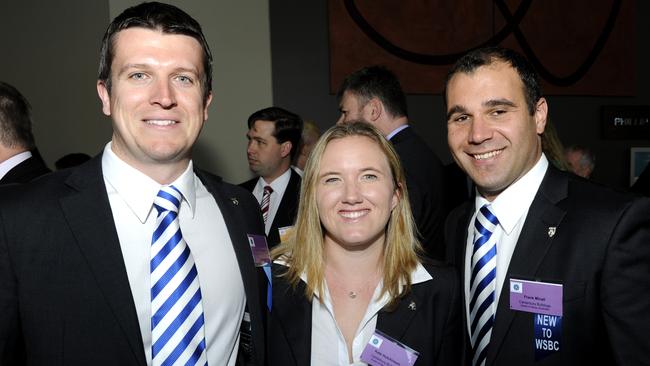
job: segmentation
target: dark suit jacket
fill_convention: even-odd
[[[14,167],[4,176],[0,180],[0,185],[19,183],[21,184],[29,182],[38,177],[39,177],[52,171],[46,166],[42,160],[34,156],[32,156]]]
[[[459,365],[460,355],[461,316],[460,309],[460,288],[456,272],[448,266],[425,264],[425,268],[434,279],[413,286],[410,293],[401,299],[396,309],[390,311],[383,309],[378,314],[376,329],[381,331],[420,353],[415,365]],[[312,303],[305,298],[305,285],[302,281],[296,288],[292,288],[280,274],[286,267],[274,264],[273,291],[273,305],[268,327],[269,332],[267,337],[268,345],[267,355],[269,366],[301,366],[310,364],[311,352]]]
[[[101,170],[101,155],[78,167],[57,172],[29,184],[6,187],[0,190],[0,365],[145,365],[145,355],[135,307]],[[255,356],[260,365],[264,363],[264,316],[262,311],[265,301],[258,292],[267,285],[258,283],[259,274],[254,265],[246,234],[263,232],[255,200],[249,193],[238,187],[222,182],[220,178],[197,170],[201,180],[214,197],[221,211],[234,247],[244,285],[252,321]]]
[[[638,198],[602,187],[549,166],[548,170],[532,204],[514,251],[501,292],[487,356],[487,365],[633,365],[650,364],[650,214],[650,200]],[[563,284],[563,312],[560,350],[535,364],[533,340],[533,314],[509,309],[509,278],[544,281]],[[446,226],[449,260],[457,266],[464,284],[464,262],[468,224],[474,211],[474,201],[461,206],[449,215]],[[556,227],[554,235],[549,234],[550,227]],[[469,341],[466,335],[466,348],[469,353]]]
[[[424,141],[417,135],[412,127],[407,127],[394,136],[390,140],[399,156],[405,173],[410,203],[417,228],[420,234],[423,246],[429,257],[442,260],[446,257],[444,251],[445,247],[443,237],[445,215],[443,198],[444,180],[444,168],[440,161],[435,154]]]
[[[291,172],[290,179],[283,195],[279,206],[272,223],[268,236],[269,249],[280,243],[279,228],[295,225],[294,224],[298,208],[301,183],[301,176],[291,168],[289,168]],[[246,189],[252,193],[258,181],[259,177],[257,177],[240,184],[240,186]]]

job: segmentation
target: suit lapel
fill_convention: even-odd
[[[509,282],[511,277],[529,279],[535,278],[539,267],[553,242],[553,237],[550,233],[551,228],[559,228],[566,211],[558,207],[557,203],[567,196],[568,180],[550,165],[547,173],[529,209],[527,217],[517,242],[502,288],[497,309],[494,328],[492,332],[487,358],[487,364],[493,364],[495,358],[511,325],[516,312],[509,309]]]
[[[295,216],[297,209],[297,202],[299,198],[299,195],[301,179],[299,175],[291,168],[291,173],[290,178],[280,203],[277,210],[269,233],[269,237],[278,237],[277,241],[279,245],[279,234],[278,230],[281,226],[287,226],[284,224],[289,223],[293,224],[293,219]]]
[[[400,299],[396,309],[389,311],[383,309],[379,311],[378,315],[376,328],[382,332],[398,340],[402,340],[410,326],[418,310],[419,311],[423,311],[423,309],[418,309],[418,305],[421,303],[419,297],[415,293],[416,287],[412,287],[412,290],[404,298]]]
[[[62,209],[69,226],[75,237],[82,253],[85,257],[97,283],[114,313],[136,358],[141,365],[146,365],[143,343],[134,302],[132,296],[125,266],[101,170],[101,154],[88,163],[81,166],[67,179],[66,183],[75,192],[60,199]]]
[[[295,361],[295,365],[309,365],[311,361],[311,343],[312,309],[311,304],[305,297],[305,284],[301,281],[298,286],[294,289],[281,277],[274,275],[273,294],[273,306],[272,317],[277,317],[285,335]],[[274,270],[282,267],[274,265]]]

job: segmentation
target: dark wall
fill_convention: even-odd
[[[299,113],[303,118],[315,120],[322,129],[326,129],[338,119],[336,98],[329,92],[329,69],[327,0],[298,1],[294,0],[269,1],[271,32],[273,91],[274,104]],[[650,28],[646,20],[650,18],[650,2],[637,0],[637,53],[636,60],[630,60],[630,67],[636,67],[637,81],[636,97],[586,97],[548,96],[550,114],[564,145],[579,144],[592,148],[598,157],[593,179],[611,186],[626,188],[629,182],[629,147],[650,146],[650,140],[603,140],[600,134],[600,106],[605,105],[650,105],[650,92],[647,87],[650,83],[650,72],[646,65],[650,65],[650,51],[648,45],[650,38]],[[446,126],[442,97],[438,95],[408,95],[408,104],[411,123],[428,141],[430,145],[444,162],[451,162],[446,143]]]

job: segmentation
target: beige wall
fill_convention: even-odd
[[[102,35],[111,19],[126,7],[136,4],[141,1],[112,0],[106,1],[58,0],[47,2],[29,0],[0,2],[0,79],[14,85],[31,101],[35,122],[34,130],[39,148],[47,163],[52,167],[55,160],[69,152],[83,152],[93,155],[99,152],[110,138],[110,120],[102,115],[95,88],[99,49]],[[223,176],[226,180],[237,183],[249,178],[245,154],[246,117],[254,111],[272,104],[271,64],[268,6],[267,1],[189,1],[169,1],[182,8],[200,22],[212,49],[214,59],[213,102],[209,111],[209,119],[195,150],[195,159],[199,166]]]

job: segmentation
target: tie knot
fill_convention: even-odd
[[[497,217],[491,212],[490,208],[490,204],[485,204],[480,208],[479,213],[476,217],[475,225],[477,230],[482,234],[484,234],[486,230],[490,232],[494,232],[494,230],[499,223]]]
[[[158,210],[159,214],[166,211],[178,212],[182,198],[182,194],[177,188],[172,185],[168,186],[162,186],[156,197],[154,199],[154,207]]]
[[[271,194],[273,191],[272,187],[268,185],[267,185],[265,186],[264,187],[264,192],[265,196],[267,194]]]

